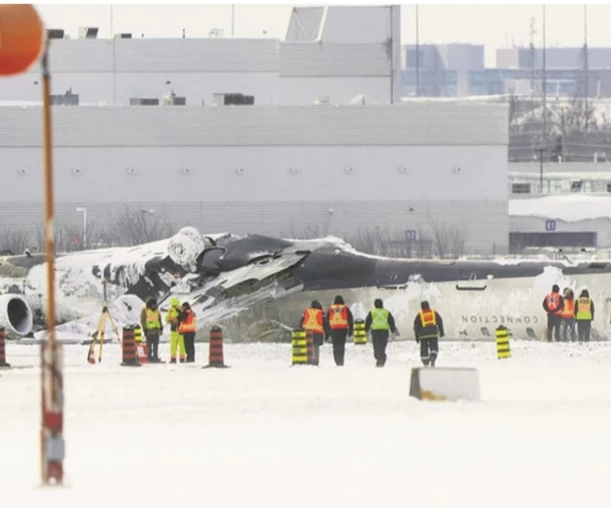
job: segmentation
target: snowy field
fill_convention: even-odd
[[[415,342],[391,342],[387,367],[374,369],[371,346],[348,346],[345,368],[334,367],[329,345],[323,347],[320,367],[290,367],[290,344],[225,344],[225,359],[231,369],[201,369],[207,362],[207,344],[196,344],[196,365],[158,365],[133,368],[121,367],[119,346],[106,346],[102,364],[87,365],[85,346],[65,346],[66,422],[66,480],[64,488],[40,488],[38,467],[39,393],[38,347],[8,344],[7,360],[15,366],[33,367],[0,371],[0,500],[5,507],[245,507],[418,507],[520,507],[611,507],[611,343],[557,344],[512,341],[513,359],[497,361],[493,343],[443,343],[438,365],[478,367],[483,401],[478,403],[421,402],[408,396],[410,367],[419,365]],[[167,344],[160,351],[167,358]]]

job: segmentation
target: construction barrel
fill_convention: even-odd
[[[141,326],[137,324],[132,326],[134,326],[134,338],[137,350],[138,361],[142,364],[148,363],[148,347],[146,341],[143,341],[143,337],[142,330]]]
[[[306,350],[307,362],[305,362],[309,365],[313,365],[314,363],[314,352],[313,333],[311,330],[307,330],[306,333]]]
[[[353,343],[356,345],[367,345],[367,335],[365,329],[365,321],[362,319],[356,319],[354,322],[354,326]]]
[[[6,341],[5,328],[0,326],[0,368],[8,369],[12,366],[6,361]]]
[[[292,330],[292,365],[306,365],[308,360],[307,347],[307,335],[306,330],[302,328]]]
[[[501,359],[510,358],[511,356],[509,340],[511,335],[509,330],[505,326],[501,325],[496,329],[496,337],[497,359]]]
[[[209,339],[209,363],[202,368],[209,368],[213,367],[220,368],[225,368],[229,367],[224,362],[223,335],[223,331],[221,327],[217,326],[213,326],[210,330]]]
[[[122,348],[122,361],[121,366],[141,366],[138,357],[136,344],[134,336],[135,325],[129,325],[122,328],[122,340],[121,344]]]

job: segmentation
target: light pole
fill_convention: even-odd
[[[77,207],[75,211],[83,213],[83,248],[86,249],[87,247],[87,208],[85,207]]]

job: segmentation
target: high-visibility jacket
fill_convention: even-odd
[[[371,312],[372,319],[371,330],[390,330],[389,315],[389,310],[382,308],[373,308]]]
[[[187,333],[196,331],[196,322],[195,315],[191,309],[188,309],[185,311],[186,317],[183,321],[181,321],[179,326],[178,331],[181,335]]]
[[[165,318],[165,322],[170,324],[171,330],[172,331],[176,331],[178,327],[178,322],[177,320],[180,313],[180,309],[173,306],[171,306],[167,312]]]
[[[592,321],[592,310],[591,299],[587,297],[580,297],[577,301],[577,306],[576,321]]]
[[[436,315],[436,311],[433,309],[426,310],[422,310],[418,313],[421,321],[422,329],[419,334],[419,339],[429,339],[438,337],[438,329]]]
[[[145,329],[160,329],[161,327],[160,318],[160,314],[158,309],[153,310],[147,307],[146,312],[146,324]]]
[[[565,298],[564,300],[564,304],[562,310],[560,314],[562,318],[573,318],[574,316],[574,311],[575,301],[572,299]]]
[[[348,329],[348,310],[346,305],[339,305],[332,305],[329,309],[329,325],[331,329]]]
[[[324,317],[322,309],[313,308],[309,308],[304,311],[303,322],[303,329],[310,330],[316,333],[323,334],[324,332],[324,328],[323,321]]]
[[[560,310],[560,293],[549,293],[545,298],[547,305],[548,312],[551,314],[557,314]]]

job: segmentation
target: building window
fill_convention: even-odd
[[[530,194],[531,192],[531,184],[529,183],[513,183],[512,186],[512,194]]]

